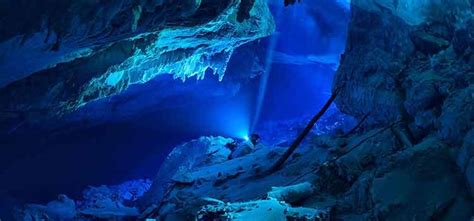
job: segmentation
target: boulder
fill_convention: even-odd
[[[413,116],[417,116],[419,113],[421,114],[434,108],[442,105],[442,98],[447,97],[449,89],[453,88],[454,83],[453,80],[439,75],[434,71],[429,71],[420,73],[414,69],[405,80],[404,84],[406,92],[406,99],[404,105],[408,113]]]
[[[460,150],[459,151],[457,158],[457,163],[463,172],[467,170],[466,169],[470,160],[474,157],[474,129],[471,129],[467,134],[464,139],[463,144]]]
[[[236,158],[244,156],[252,152],[256,147],[257,146],[253,145],[250,141],[246,141],[244,142],[239,144],[235,150],[231,152],[230,158]]]
[[[284,201],[288,203],[295,203],[305,199],[309,197],[314,193],[315,189],[312,184],[308,183],[309,182],[306,182],[302,183],[290,186],[282,187],[272,187],[271,191],[267,193],[267,198],[275,199],[280,201]]]
[[[450,46],[450,42],[442,38],[437,37],[426,32],[420,31],[416,32],[412,35],[412,41],[414,42],[416,49],[426,54],[430,55],[435,54],[449,47]]]
[[[358,179],[352,186],[350,190],[345,194],[344,200],[350,207],[350,211],[359,214],[364,213],[370,210],[374,206],[371,197],[371,187],[374,177],[373,173],[368,172],[361,175]]]
[[[439,124],[439,135],[447,141],[457,145],[461,145],[464,137],[466,133],[474,127],[474,85],[470,85],[470,86],[456,91],[447,98],[443,105],[442,109],[442,113],[440,117]]]
[[[44,220],[72,220],[77,214],[76,205],[74,201],[65,195],[59,195],[57,200],[49,202],[45,205],[35,204],[27,204],[24,208],[20,209],[16,212],[15,216],[17,220],[31,221]]]
[[[437,139],[428,139],[413,147],[397,155],[394,163],[389,170],[380,175],[373,180],[371,191],[372,201],[375,205],[374,209],[374,213],[378,219],[385,220],[412,220],[415,216],[417,220],[467,220],[472,217],[473,206],[467,197],[467,191],[465,187],[462,175],[456,167],[454,160],[451,158],[449,149]]]
[[[219,221],[243,221],[247,220],[270,221],[316,221],[325,221],[329,220],[329,210],[298,207],[293,207],[286,203],[275,199],[267,199],[265,200],[260,200],[238,203],[221,203],[217,205],[208,205],[203,207],[198,213],[197,220],[202,221],[212,220]]]
[[[179,146],[175,147],[162,164],[156,176],[150,189],[141,200],[140,204],[145,206],[155,204],[160,201],[172,181],[183,183],[191,183],[195,181],[194,177],[191,176],[189,172],[198,167],[209,165],[217,164],[228,160],[232,152],[229,144],[235,143],[233,139],[221,137],[201,137],[201,138],[188,142]]]
[[[465,22],[460,28],[455,31],[453,42],[453,47],[455,51],[458,55],[463,55],[473,51],[474,49],[474,19],[470,19]]]
[[[403,100],[403,93],[399,85],[399,74],[404,69],[406,59],[416,50],[410,38],[410,34],[413,28],[395,16],[390,14],[381,14],[373,12],[364,7],[352,7],[352,18],[350,25],[347,46],[334,79],[334,88],[342,88],[340,95],[335,101],[340,111],[360,119],[368,113],[370,114],[366,122],[370,125],[389,123],[400,118],[404,113]],[[353,5],[363,4],[361,0],[354,1]],[[366,27],[370,27],[370,32],[366,32]]]
[[[466,176],[467,183],[468,185],[472,196],[474,197],[474,158],[471,158],[469,162],[468,163],[465,174]]]
[[[81,207],[77,210],[81,216],[92,217],[102,219],[119,219],[127,217],[136,217],[140,214],[137,208],[128,206],[125,205],[127,201],[133,201],[140,197],[149,187],[149,183],[143,188],[133,185],[133,180],[121,186],[111,186],[111,187],[103,185],[98,187],[90,187],[83,192],[83,199]]]

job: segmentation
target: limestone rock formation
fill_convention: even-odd
[[[0,80],[0,109],[10,112],[23,114],[25,118],[44,115],[57,116],[78,108],[89,102],[116,94],[126,89],[131,85],[144,83],[161,74],[171,74],[183,80],[193,76],[203,78],[206,72],[211,70],[222,78],[231,55],[236,47],[271,34],[275,27],[272,16],[265,1],[261,0],[242,2],[238,0],[214,1],[196,1],[192,0],[174,1],[142,1],[138,2],[122,0],[112,1],[103,6],[100,2],[87,2],[57,1],[53,0],[51,4],[57,7],[53,10],[42,10],[47,4],[37,2],[32,4],[15,1],[10,1],[1,7],[0,11],[12,16],[7,16],[8,20],[2,20],[0,51],[6,59],[0,60],[0,71],[5,79]],[[13,12],[24,8],[28,9],[32,17],[17,19]],[[19,60],[25,60],[31,64],[13,67]],[[0,120],[10,117],[2,113]],[[249,16],[239,17],[243,14]],[[43,113],[31,116],[36,113]]]

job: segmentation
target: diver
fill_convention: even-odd
[[[255,133],[254,133],[250,135],[250,141],[255,147],[259,142],[260,144],[261,139],[259,135]]]
[[[229,160],[232,159],[244,156],[254,151],[259,143],[260,143],[261,139],[259,135],[254,133],[255,134],[251,134],[248,140],[243,140],[240,142],[234,141],[226,144],[226,146],[231,152],[231,153],[228,158]]]

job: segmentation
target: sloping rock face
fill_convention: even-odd
[[[0,91],[1,109],[9,113],[43,113],[37,115],[59,115],[77,108],[89,102],[121,92],[133,84],[145,83],[160,74],[172,74],[183,80],[194,75],[201,79],[206,72],[212,72],[222,78],[231,55],[236,47],[259,38],[270,35],[274,29],[273,19],[265,0],[233,0],[219,1],[211,0],[197,1],[193,0],[167,1],[133,1],[121,0],[104,2],[100,1],[60,1],[52,0],[47,3],[41,2],[30,3],[18,1],[9,1],[1,6],[0,12],[7,17],[1,21],[0,38],[0,70],[1,76]],[[17,18],[25,13],[32,16]]]

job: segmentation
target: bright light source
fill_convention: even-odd
[[[249,137],[246,135],[242,138],[246,141],[249,141]]]

